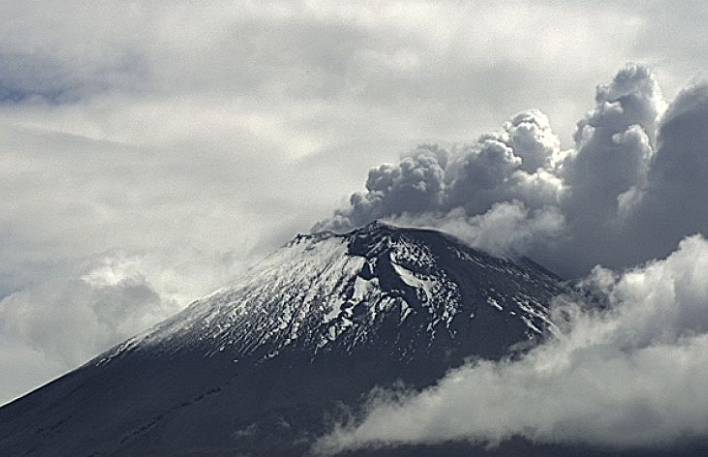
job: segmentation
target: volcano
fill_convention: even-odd
[[[233,283],[195,302],[175,316],[105,352],[74,371],[0,409],[0,455],[55,457],[141,456],[302,455],[334,422],[355,416],[373,389],[403,386],[416,390],[430,385],[451,369],[475,358],[498,359],[525,351],[554,331],[548,310],[552,298],[567,291],[559,278],[527,258],[501,259],[471,248],[446,234],[430,230],[401,228],[377,222],[347,234],[323,233],[299,235]]]

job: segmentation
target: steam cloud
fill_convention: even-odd
[[[384,164],[371,169],[366,184],[366,192],[352,194],[348,207],[337,210],[333,217],[317,224],[315,228],[344,231],[380,218],[391,219],[411,225],[447,228],[474,245],[498,253],[526,253],[567,277],[582,276],[598,263],[618,269],[669,254],[682,237],[708,229],[708,216],[703,203],[708,195],[708,154],[704,151],[708,140],[708,86],[701,84],[685,89],[668,108],[655,78],[647,66],[628,65],[616,74],[611,83],[598,86],[594,107],[577,125],[572,149],[562,150],[546,116],[538,110],[523,111],[504,124],[499,132],[482,135],[474,144],[447,148],[435,145],[424,145],[403,156],[398,164]],[[485,219],[495,219],[511,209],[524,217],[506,218],[507,242],[484,227],[497,231],[498,225],[485,223]]]
[[[354,425],[340,426],[317,443],[316,450],[326,453],[372,445],[434,443],[460,439],[491,445],[517,435],[544,443],[585,443],[615,447],[650,446],[708,434],[708,295],[708,242],[704,237],[708,232],[708,86],[700,84],[684,89],[668,107],[652,73],[644,66],[630,65],[619,71],[610,83],[597,88],[595,108],[578,122],[572,149],[563,151],[544,114],[532,110],[515,116],[496,133],[484,135],[473,145],[449,149],[426,145],[404,156],[398,165],[383,165],[370,170],[365,192],[352,195],[349,205],[318,226],[341,231],[377,218],[389,218],[408,225],[437,227],[456,234],[471,244],[501,254],[527,253],[569,278],[586,276],[580,283],[607,306],[587,305],[579,297],[558,297],[552,307],[558,330],[555,336],[517,360],[477,362],[451,372],[434,387],[372,402],[364,419]]]

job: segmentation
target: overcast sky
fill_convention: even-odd
[[[595,85],[610,82],[628,61],[647,65],[668,103],[708,69],[707,7],[700,2],[530,2],[357,3],[353,2],[136,2],[6,1],[0,7],[0,296],[0,404],[28,391],[83,362],[100,351],[180,309],[191,300],[224,284],[251,262],[347,205],[348,194],[363,190],[369,168],[394,161],[421,143],[468,143],[499,127],[518,112],[534,108],[545,113],[561,150],[577,147],[576,123],[597,107]]]

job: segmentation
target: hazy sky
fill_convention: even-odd
[[[648,65],[668,102],[708,68],[707,7],[701,2],[505,2],[368,3],[346,2],[7,2],[0,9],[0,261],[0,403],[11,399],[82,363],[98,352],[185,306],[187,302],[225,283],[255,259],[346,205],[349,193],[361,191],[369,168],[392,161],[421,143],[475,142],[481,133],[493,131],[517,113],[534,107],[546,114],[561,150],[576,147],[575,124],[590,111],[599,112],[594,86],[610,82],[628,61]]]

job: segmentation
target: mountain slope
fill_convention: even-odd
[[[498,358],[531,345],[551,329],[547,305],[554,296],[565,291],[557,277],[527,259],[513,261],[496,258],[470,248],[439,232],[395,227],[376,223],[344,235],[325,233],[298,236],[235,283],[197,301],[176,316],[110,350],[75,371],[0,409],[0,455],[57,456],[228,455],[241,451],[261,455],[302,455],[311,439],[326,430],[332,418],[355,410],[364,396],[375,386],[390,386],[399,380],[415,388],[426,386],[469,357]]]

